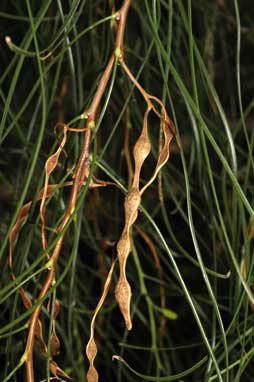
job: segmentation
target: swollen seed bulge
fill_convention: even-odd
[[[148,138],[144,136],[141,135],[137,141],[134,147],[134,151],[133,152],[135,161],[141,161],[143,162],[149,154],[151,149],[151,144]]]
[[[99,377],[97,372],[94,366],[92,364],[89,368],[87,375],[87,381],[90,382],[98,382]]]
[[[118,282],[115,291],[116,302],[117,301],[121,312],[123,316],[128,330],[131,330],[132,326],[130,315],[130,302],[132,293],[131,292],[131,288],[126,278],[120,278]]]
[[[120,239],[117,244],[117,250],[119,261],[120,262],[122,262],[128,256],[130,249],[130,241],[127,233],[125,232],[123,232],[120,238]]]
[[[125,217],[126,225],[129,226],[133,224],[137,218],[138,210],[141,200],[140,194],[138,189],[136,188],[134,188],[130,190],[126,197],[124,205],[125,211]]]
[[[132,188],[128,193],[125,199],[124,205],[125,207],[125,211],[127,212],[131,211],[132,212],[137,211],[141,201],[141,198],[139,190],[136,188]]]
[[[89,342],[87,346],[86,353],[88,358],[90,359],[94,359],[97,353],[97,347],[95,342],[93,338],[89,341]]]

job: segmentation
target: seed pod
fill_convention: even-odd
[[[130,284],[128,282],[125,276],[122,274],[120,277],[115,290],[115,297],[118,304],[121,312],[124,318],[127,329],[130,330],[132,329],[132,323],[130,313],[130,308],[131,294],[132,296]]]

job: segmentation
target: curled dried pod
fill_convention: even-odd
[[[58,378],[56,379],[59,380],[61,379],[58,377],[64,377],[62,378],[70,380],[70,377],[58,366],[56,362],[51,359],[50,363],[50,367],[51,373],[56,377],[52,379]]]
[[[55,168],[58,163],[59,153],[59,151],[58,151],[55,153],[51,156],[50,156],[46,162],[45,169],[47,174],[50,174]]]
[[[127,329],[130,330],[132,329],[132,323],[130,313],[130,306],[131,296],[132,294],[130,285],[124,275],[121,275],[115,289],[115,297],[118,304],[121,312],[124,318]]]
[[[60,352],[60,341],[56,333],[55,329],[55,327],[51,336],[51,352],[52,356],[55,356],[59,354]]]
[[[41,353],[44,355],[46,355],[48,350],[44,340],[43,333],[42,324],[40,319],[38,319],[38,321],[36,323],[35,330],[35,334],[39,342],[40,346]]]

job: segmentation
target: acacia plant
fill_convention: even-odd
[[[45,1],[3,2],[0,8],[3,55],[1,66],[0,89],[2,116],[0,128],[2,179],[0,190],[2,211],[0,256],[2,272],[0,293],[1,311],[1,381],[82,381],[95,382],[99,380],[204,381],[251,381],[253,377],[253,245],[254,217],[252,184],[254,172],[253,150],[254,134],[251,125],[254,103],[248,81],[252,68],[244,54],[252,44],[251,13],[247,14],[237,0],[229,4],[220,0],[211,3],[200,0],[175,1],[151,0]]]

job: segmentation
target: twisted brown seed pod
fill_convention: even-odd
[[[169,146],[174,134],[175,130],[173,123],[168,116],[165,107],[161,101],[156,97],[149,95],[136,80],[122,58],[120,61],[123,68],[129,77],[142,94],[147,104],[147,109],[144,115],[143,125],[141,133],[135,144],[133,151],[133,155],[135,164],[135,168],[132,185],[126,196],[124,205],[125,211],[125,225],[117,247],[117,251],[120,270],[119,279],[115,291],[115,296],[124,319],[128,330],[132,328],[131,316],[130,314],[131,288],[126,276],[126,266],[131,244],[130,233],[131,226],[135,223],[138,215],[138,211],[141,201],[141,196],[147,187],[153,182],[163,165],[167,162],[170,153]],[[151,110],[159,117],[164,136],[164,144],[159,152],[156,166],[152,176],[141,190],[139,190],[139,185],[141,168],[151,149],[151,145],[148,134],[148,117]],[[161,108],[161,113],[158,112],[151,100],[155,101]]]
[[[57,165],[59,160],[59,157],[63,149],[67,139],[67,127],[68,126],[64,125],[64,135],[59,147],[56,152],[49,157],[46,162],[45,167],[45,179],[42,198],[41,201],[40,208],[41,228],[42,244],[42,248],[45,250],[47,247],[47,242],[45,230],[46,221],[45,217],[46,209],[46,201],[50,176],[52,172],[53,172]],[[49,258],[49,255],[46,256]]]
[[[95,320],[99,311],[101,308],[104,302],[110,287],[113,272],[116,261],[116,257],[112,262],[110,269],[105,282],[104,285],[102,294],[94,312],[91,322],[90,327],[90,338],[86,347],[86,354],[89,361],[89,369],[87,373],[87,381],[90,382],[98,382],[98,374],[96,369],[94,365],[94,360],[96,356],[97,352],[97,347],[96,343],[94,339],[94,330]]]
[[[94,360],[96,356],[97,352],[97,346],[93,337],[94,335],[94,330],[91,330],[91,336],[86,348],[86,354],[90,364],[89,367],[89,369],[87,373],[87,380],[90,382],[97,382],[98,380],[98,373],[95,368],[94,365]]]

